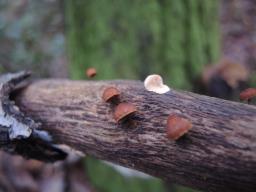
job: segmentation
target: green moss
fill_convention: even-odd
[[[178,185],[174,185],[172,189],[173,191],[180,192],[199,192],[199,191],[191,189],[191,188],[179,186]]]
[[[251,74],[249,81],[249,87],[256,87],[256,72],[255,72]]]
[[[99,75],[97,79],[130,78],[136,79],[144,75],[145,71],[157,62],[156,57],[157,47],[159,36],[159,9],[156,0],[148,0],[146,4],[141,1],[99,1],[89,1],[67,1],[68,35],[69,54],[71,58],[70,72],[72,77],[79,78],[84,78],[84,70],[90,66],[94,66],[97,70]]]
[[[0,67],[0,73],[3,73],[4,71],[3,67],[1,65]]]
[[[185,2],[181,1],[174,1],[164,0],[162,6],[162,11],[163,9],[162,16],[162,47],[161,51],[163,52],[160,59],[162,62],[159,67],[161,72],[163,72],[165,80],[167,80],[168,84],[175,87],[182,88],[189,88],[190,83],[186,73],[185,67],[186,59],[186,48],[183,46],[186,45],[186,19],[187,19]]]
[[[105,192],[121,192],[119,191],[126,192],[162,192],[166,191],[162,183],[159,179],[145,179],[130,177],[124,177],[121,175],[111,167],[106,165],[99,161],[93,158],[87,158],[86,162],[85,160],[85,165],[88,176],[91,183],[95,187],[100,191]]]
[[[96,79],[112,79],[116,78],[143,79],[150,73],[158,73],[162,75],[169,85],[179,88],[187,89],[191,88],[191,83],[200,73],[203,66],[216,60],[219,56],[219,33],[217,7],[218,9],[218,1],[186,0],[181,0],[177,1],[173,0],[138,0],[132,0],[128,1],[122,0],[101,0],[97,1],[89,0],[66,1],[67,28],[69,53],[71,63],[70,68],[70,74],[72,78],[78,79],[85,78],[84,72],[86,68],[92,66],[96,68],[98,72]]]
[[[188,13],[187,17],[188,21],[187,26],[187,60],[186,67],[188,71],[188,75],[192,80],[198,77],[202,70],[204,65],[214,62],[219,56],[219,31],[218,33],[219,28],[218,23],[219,23],[217,11],[218,6],[218,1],[208,1],[204,3],[200,0],[188,0],[187,3]]]

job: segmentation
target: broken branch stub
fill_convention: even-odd
[[[27,158],[33,158],[44,161],[53,161],[63,159],[66,157],[66,153],[63,152],[52,144],[50,135],[46,131],[40,130],[40,124],[37,123],[30,118],[25,116],[19,109],[15,104],[13,100],[12,102],[9,97],[11,92],[26,85],[27,83],[26,79],[30,76],[29,72],[24,71],[17,73],[11,73],[0,76],[0,147],[6,151],[12,153],[19,154]]]

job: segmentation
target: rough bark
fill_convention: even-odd
[[[198,95],[191,93],[172,90],[166,94],[161,95],[145,90],[141,82],[133,81],[105,81],[93,82],[61,80],[41,80],[32,84],[18,95],[16,97],[18,105],[25,113],[43,125],[43,129],[50,133],[56,143],[68,145],[75,149],[102,159],[110,161],[148,173],[166,180],[170,180],[177,183],[206,191],[249,191],[254,192],[256,188],[256,107],[238,103]],[[138,113],[128,121],[121,123],[116,123],[113,118],[113,106],[102,101],[101,96],[104,89],[110,85],[118,87],[122,91],[121,101],[131,102],[137,106]],[[175,142],[166,138],[165,126],[168,115],[174,113],[181,114],[193,122],[193,127],[186,136]]]

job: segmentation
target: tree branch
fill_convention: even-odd
[[[20,93],[15,99],[23,112],[42,124],[44,129],[50,133],[56,143],[68,145],[75,149],[102,159],[117,163],[124,166],[133,168],[176,183],[207,191],[243,191],[252,192],[256,191],[256,107],[199,95],[191,93],[172,90],[166,94],[159,95],[145,90],[141,82],[133,81],[103,81],[95,82],[60,80],[42,80],[33,83]],[[131,102],[138,108],[138,113],[125,123],[116,123],[113,117],[113,106],[102,101],[101,97],[104,89],[110,85],[115,86],[121,91],[121,101]],[[173,113],[181,114],[191,121],[193,126],[186,136],[177,141],[167,140],[165,127],[168,116]]]

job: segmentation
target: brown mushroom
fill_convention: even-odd
[[[118,96],[119,98],[120,93],[118,89],[114,87],[109,87],[105,89],[103,93],[102,98],[105,102],[111,102],[115,100],[117,100]]]
[[[178,115],[173,114],[168,117],[166,129],[167,132],[167,136],[169,139],[176,140],[178,139],[186,133],[192,128],[192,123],[188,120],[185,118]]]
[[[247,99],[248,103],[249,103],[253,97],[256,97],[256,88],[249,88],[245,90],[240,93],[240,100],[242,101],[246,101]]]
[[[122,120],[126,119],[132,115],[137,111],[135,106],[133,104],[129,103],[121,103],[115,108],[114,115],[114,119],[118,122]]]
[[[88,78],[94,78],[92,77],[96,76],[97,73],[95,68],[91,67],[92,68],[89,68],[86,70],[86,74]]]

